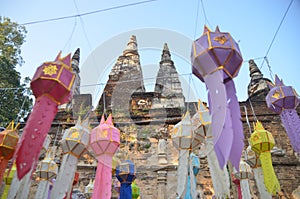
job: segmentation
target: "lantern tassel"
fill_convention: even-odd
[[[186,186],[188,175],[188,174],[189,150],[180,150],[178,165],[177,174],[177,198],[182,198],[185,194],[186,190]]]
[[[300,155],[300,120],[296,110],[294,109],[285,109],[280,113],[281,120],[283,123],[291,144],[295,152],[299,155]]]
[[[0,188],[2,184],[2,181],[4,180],[2,180],[4,176],[4,173],[8,164],[8,160],[1,157],[0,158]]]
[[[242,196],[242,192],[241,188],[240,181],[239,179],[235,179],[234,181],[233,179],[233,183],[236,185],[238,193],[238,199],[243,199]]]
[[[184,199],[192,199],[197,198],[196,187],[196,175],[198,174],[200,167],[200,162],[197,156],[193,153],[191,153],[190,156],[189,169],[189,173],[186,186],[186,193]]]
[[[34,170],[41,150],[45,139],[50,128],[53,120],[57,112],[57,104],[46,95],[42,95],[41,97],[37,99],[24,129],[21,139],[20,143],[16,151],[16,161],[18,178],[21,179],[32,169]]]
[[[237,96],[236,95],[236,89],[233,80],[229,81],[225,84],[226,88],[227,100],[228,107],[230,111],[231,125],[232,123],[233,139],[229,159],[232,164],[236,169],[239,168],[240,160],[244,146],[244,142],[242,140],[244,139],[243,126],[242,127],[240,108]]]
[[[50,185],[49,181],[45,180],[41,180],[39,183],[35,197],[35,199],[44,199],[48,198],[48,194]]]
[[[132,199],[132,194],[131,183],[123,183],[121,184],[120,193],[120,199]]]
[[[272,165],[271,153],[269,152],[262,152],[259,157],[260,157],[261,164],[264,177],[264,181],[267,191],[271,194],[276,194],[276,192],[280,190],[280,185],[277,178]]]
[[[208,141],[206,145],[207,153],[207,158],[209,169],[211,176],[213,184],[213,187],[215,191],[215,196],[218,198],[226,198],[230,196],[230,187],[229,176],[228,172],[226,168],[222,169],[219,166],[218,160],[216,156],[216,154],[213,148],[213,143],[209,142]]]
[[[112,156],[108,154],[105,154],[98,157],[98,162],[95,180],[93,193],[92,195],[92,199],[99,199],[97,198],[106,199],[110,199],[111,197],[111,191],[112,171]]]
[[[251,196],[249,187],[249,183],[247,179],[242,179],[244,180],[240,180],[240,184],[242,193],[242,198],[245,199],[251,199]]]
[[[260,167],[256,167],[258,168],[253,168],[254,177],[256,182],[257,187],[260,194],[260,198],[267,199],[272,199],[272,195],[271,194],[267,192],[266,187],[264,183],[263,174],[262,168]]]
[[[16,172],[13,179],[12,183],[11,188],[9,191],[9,193],[7,198],[22,199],[27,199],[28,197],[29,192],[31,184],[31,175],[32,171],[31,171],[24,176],[21,181],[18,179],[17,170]]]
[[[77,168],[78,158],[73,155],[69,154],[65,154],[62,161],[60,170],[57,176],[56,182],[54,183],[53,188],[51,192],[51,199],[63,199],[67,194],[68,196],[70,191],[71,191],[73,180],[74,180],[75,172]]]

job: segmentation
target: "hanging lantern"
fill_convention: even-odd
[[[87,119],[82,122],[80,116],[75,126],[70,128],[66,130],[61,141],[61,144],[63,152],[63,158],[59,172],[51,194],[51,199],[63,198],[70,195],[71,190],[74,179],[76,179],[76,171],[78,160],[84,152],[86,152],[89,141],[89,135],[90,129],[88,119]]]
[[[6,169],[4,175],[4,179],[5,185],[4,190],[2,194],[1,199],[5,199],[8,198],[8,195],[12,182],[16,169],[16,167],[14,163],[11,169]]]
[[[56,178],[58,172],[58,168],[57,164],[56,164],[51,156],[53,156],[50,151],[48,151],[45,158],[39,163],[37,167],[36,172],[35,172],[37,177],[41,180],[53,181],[51,180],[55,178]]]
[[[116,176],[118,180],[119,180],[121,184],[120,195],[120,199],[132,199],[132,194],[131,183],[135,180],[136,176],[135,168],[133,162],[130,160],[124,160],[126,161],[122,161],[117,167],[116,172]]]
[[[197,112],[193,115],[192,120],[193,132],[194,130],[195,137],[199,138],[199,140],[201,143],[205,143],[207,139],[212,139],[212,135],[208,135],[208,130],[211,126],[211,117],[209,111],[205,105],[199,100],[198,101],[198,107]]]
[[[1,187],[3,175],[7,166],[9,160],[13,157],[14,153],[15,152],[19,137],[17,131],[18,124],[15,128],[14,126],[14,122],[12,121],[4,131],[0,132],[0,185]]]
[[[99,125],[92,130],[90,137],[90,146],[93,151],[98,158],[98,162],[95,180],[93,196],[91,197],[94,199],[100,198],[105,199],[110,199],[111,195],[112,167],[112,157],[115,153],[119,147],[120,143],[120,130],[114,127],[111,114],[105,122],[103,114]]]
[[[177,172],[177,195],[180,197],[184,197],[185,193],[185,188],[187,183],[188,177],[188,168],[189,162],[188,160],[190,152],[194,147],[199,146],[201,142],[197,139],[193,139],[193,128],[191,119],[189,111],[185,113],[187,114],[183,115],[182,120],[173,127],[172,138],[173,146],[175,146],[179,151],[179,156]]]
[[[233,80],[233,78],[237,76],[243,61],[238,45],[228,32],[220,32],[218,26],[214,33],[205,26],[203,35],[193,42],[191,56],[192,68],[193,74],[206,84],[208,91],[209,106],[212,117],[212,131],[215,151],[221,168],[223,169],[229,159],[234,167],[238,170],[240,159],[244,145],[243,141],[244,137],[239,104],[237,99],[235,86]]]
[[[280,114],[281,120],[283,124],[289,138],[291,144],[293,148],[298,155],[300,154],[300,119],[297,113],[296,109],[299,104],[300,100],[299,96],[294,89],[290,86],[285,86],[281,80],[280,80],[276,74],[275,79],[275,85],[269,84],[270,91],[266,97],[266,100],[268,108],[278,114]]]
[[[272,199],[272,195],[267,192],[266,189],[264,182],[263,174],[261,166],[261,161],[260,163],[259,155],[252,150],[251,147],[252,146],[248,146],[246,150],[245,157],[245,162],[247,162],[250,166],[252,169],[254,176],[260,196],[260,198],[267,199]]]
[[[197,111],[192,118],[192,121],[194,133],[198,135],[202,139],[200,139],[203,144],[201,148],[201,152],[207,156],[207,160],[212,180],[214,190],[216,198],[225,198],[230,196],[230,187],[229,176],[228,172],[226,168],[220,169],[217,157],[213,147],[213,141],[211,129],[211,116],[206,106],[198,99],[198,106]]]
[[[140,188],[137,186],[135,181],[131,184],[132,192],[132,199],[138,199],[138,198],[140,195]]]
[[[272,194],[276,194],[276,192],[280,190],[280,185],[274,171],[272,164],[271,154],[270,152],[273,147],[274,147],[275,143],[275,141],[271,133],[265,130],[261,123],[258,120],[254,128],[256,130],[251,134],[250,141],[250,142],[252,150],[256,152],[259,156],[261,163],[264,177],[264,181],[267,191]]]
[[[50,187],[50,182],[51,184],[52,180],[56,178],[58,171],[58,167],[56,163],[54,161],[52,157],[54,155],[50,152],[52,151],[50,149],[47,153],[45,158],[40,162],[39,163],[36,170],[36,175],[40,181],[39,182],[39,183],[35,197],[35,199],[47,198],[48,196],[48,191]]]
[[[72,95],[72,90],[75,74],[72,72],[70,54],[63,58],[60,58],[60,52],[53,62],[45,62],[39,67],[37,69],[31,81],[31,88],[36,98],[35,104],[27,122],[26,123],[19,146],[16,152],[16,161],[18,178],[21,179],[29,172],[33,170],[38,160],[44,141],[51,126],[53,120],[58,110],[58,105],[66,103],[69,101]]]
[[[85,188],[84,196],[88,199],[91,199],[92,197],[92,195],[94,187],[94,182],[91,178],[89,183]]]

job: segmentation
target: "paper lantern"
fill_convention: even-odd
[[[132,199],[132,194],[131,183],[135,180],[136,176],[135,168],[133,162],[130,160],[124,160],[126,161],[122,161],[117,167],[116,172],[116,176],[118,180],[119,180],[121,184],[120,193],[120,199]]]
[[[199,138],[201,136],[202,136],[199,132],[199,136],[199,137],[194,136],[192,122],[189,111],[188,113],[187,111],[185,115],[183,115],[181,122],[177,123],[173,128],[172,135],[172,141],[174,146],[179,150],[190,150],[195,149],[195,148],[200,146],[201,142],[200,139],[202,138]]]
[[[274,147],[275,143],[275,141],[271,133],[264,129],[262,125],[258,120],[254,128],[256,130],[251,134],[250,141],[251,146],[252,150],[256,152],[259,156],[261,163],[262,168],[264,177],[264,181],[267,191],[272,194],[276,194],[276,192],[280,190],[280,186],[272,165],[271,153],[270,152],[273,147]]]
[[[137,187],[137,183],[136,185],[135,181],[131,184],[132,192],[132,199],[137,199],[140,195],[140,189],[138,185]]]
[[[50,128],[53,120],[58,110],[58,105],[66,103],[69,101],[72,95],[72,89],[75,75],[72,71],[71,64],[71,56],[70,54],[63,58],[61,58],[59,53],[55,60],[51,62],[45,62],[39,67],[37,69],[31,81],[31,88],[36,99],[33,109],[26,123],[19,146],[16,153],[16,161],[18,178],[22,179],[30,170],[34,170],[45,139]]]
[[[228,172],[226,168],[220,169],[217,157],[213,147],[213,139],[211,130],[211,116],[206,106],[198,99],[198,106],[197,111],[192,118],[193,127],[194,133],[200,135],[198,136],[203,138],[201,139],[202,145],[200,151],[203,154],[207,156],[207,160],[212,180],[215,196],[219,198],[225,198],[230,196],[230,187],[229,176]]]
[[[58,168],[57,164],[56,164],[51,156],[53,156],[49,150],[45,158],[40,162],[39,163],[37,167],[36,172],[35,172],[37,177],[41,180],[53,181],[51,180],[55,178],[56,178],[58,172]]]
[[[300,100],[298,95],[294,89],[290,86],[285,86],[281,80],[280,80],[276,74],[275,79],[275,85],[269,84],[270,91],[266,97],[267,106],[271,110],[280,115],[281,120],[288,136],[291,144],[293,148],[298,155],[300,154],[300,119],[296,110],[295,110],[298,105]]]
[[[85,187],[85,191],[84,194],[87,199],[90,199],[92,196],[93,191],[94,187],[94,181],[91,179],[90,178],[89,184]]]
[[[93,196],[91,197],[94,199],[100,198],[105,199],[110,199],[111,195],[112,167],[112,157],[115,153],[119,147],[120,143],[120,130],[114,127],[111,114],[105,122],[104,115],[103,115],[99,125],[92,130],[90,137],[90,146],[93,151],[98,158],[98,162],[95,180]]]
[[[196,139],[194,136],[192,120],[191,119],[190,114],[187,110],[186,114],[183,115],[182,120],[173,127],[172,136],[171,135],[173,146],[175,146],[179,151],[179,157],[177,171],[177,195],[180,197],[184,197],[185,188],[187,183],[188,183],[188,173],[189,157],[191,150],[199,146],[201,143],[200,139]]]
[[[68,197],[71,193],[72,185],[78,176],[76,176],[76,171],[78,160],[82,154],[86,152],[89,142],[89,136],[90,130],[88,118],[82,122],[80,116],[75,126],[70,128],[65,131],[62,139],[61,144],[63,152],[63,158],[59,172],[51,194],[51,199],[62,198],[66,196]]]
[[[243,140],[244,137],[239,104],[237,99],[235,86],[232,79],[237,76],[243,61],[238,45],[228,32],[220,32],[218,26],[214,32],[213,32],[205,26],[203,35],[193,42],[191,55],[192,69],[193,74],[197,76],[201,81],[205,82],[208,92],[209,105],[212,118],[212,130],[214,141],[214,146],[220,167],[223,169],[229,159],[234,167],[238,170],[240,159],[244,145]]]
[[[39,163],[37,167],[36,174],[36,175],[40,181],[39,182],[35,197],[35,199],[46,198],[48,198],[48,191],[50,187],[52,180],[56,178],[58,171],[58,167],[56,163],[54,161],[52,157],[53,155],[50,149],[46,154],[45,158],[41,161]]]
[[[17,131],[17,127],[19,126],[14,127],[14,122],[12,121],[4,131],[0,132],[0,185],[1,187],[3,175],[8,164],[8,161],[13,157],[19,138]]]
[[[198,101],[198,107],[197,112],[193,115],[192,119],[192,123],[193,129],[195,135],[193,135],[199,139],[201,143],[205,143],[206,141],[206,139],[212,139],[212,135],[208,135],[208,130],[211,126],[211,117],[209,111],[205,105],[199,100]]]

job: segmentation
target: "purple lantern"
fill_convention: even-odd
[[[238,171],[240,159],[244,145],[243,141],[244,137],[240,111],[233,78],[237,76],[243,61],[238,45],[231,36],[230,33],[224,32],[220,32],[218,26],[214,32],[205,26],[203,35],[193,42],[191,56],[192,68],[193,74],[197,76],[201,81],[205,82],[208,92],[209,106],[212,117],[212,129],[214,140],[214,148],[221,168],[223,168],[229,159],[234,166]]]
[[[298,105],[300,100],[298,95],[294,89],[290,86],[285,86],[281,80],[275,74],[275,85],[269,84],[270,91],[266,97],[266,101],[268,108],[278,114],[280,114],[281,120],[283,124],[291,143],[292,146],[299,156],[300,152],[300,120],[296,110],[295,110]]]

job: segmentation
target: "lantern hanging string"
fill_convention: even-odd
[[[244,106],[245,116],[246,116],[246,120],[249,130],[250,136],[252,132],[250,123],[249,122],[248,113],[247,112],[247,108],[248,107]]]
[[[254,111],[254,109],[252,105],[251,99],[249,97],[249,103],[254,117],[255,121],[258,121],[256,115]]]
[[[264,58],[264,59],[266,62],[269,70],[270,76],[273,82],[274,82],[273,75],[274,77],[272,70],[271,69],[271,65],[270,67],[269,61],[267,57]]]
[[[15,120],[18,124],[19,121],[19,117],[22,110],[25,104],[27,98],[25,97],[23,101],[18,114],[16,119]]]

